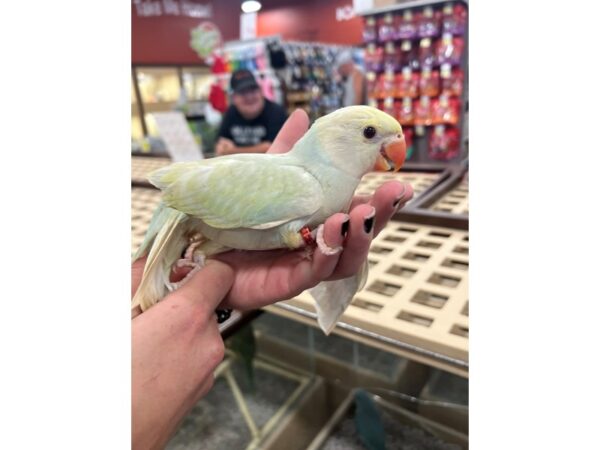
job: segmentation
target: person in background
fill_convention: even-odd
[[[234,72],[231,76],[230,86],[232,93],[232,104],[225,113],[218,135],[218,139],[215,149],[216,156],[238,153],[265,153],[288,117],[284,108],[265,98],[254,76],[249,70],[241,69]]]
[[[343,50],[336,59],[336,65],[337,71],[342,78],[343,82],[343,90],[344,92],[342,102],[343,107],[355,105],[363,105],[367,104],[366,79],[365,75],[361,69],[355,64],[350,50]]]

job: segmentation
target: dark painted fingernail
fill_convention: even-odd
[[[217,316],[217,322],[220,324],[226,321],[231,316],[232,310],[233,309],[217,309],[215,312]]]
[[[375,219],[375,212],[376,214],[375,207],[374,209],[373,207],[372,212],[369,216],[365,217],[364,223],[364,227],[365,233],[369,234],[373,228],[374,223]]]
[[[342,223],[341,228],[341,234],[344,238],[348,234],[350,219],[348,218]]]

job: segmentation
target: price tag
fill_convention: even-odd
[[[425,38],[421,40],[420,46],[423,48],[429,48],[431,45],[431,39],[429,38]]]
[[[433,9],[430,7],[426,7],[424,10],[424,16],[427,18],[432,18],[433,16]]]
[[[410,51],[412,47],[411,42],[408,40],[404,40],[406,41],[402,41],[401,46],[401,50],[404,51]]]
[[[415,132],[416,136],[424,136],[425,134],[425,127],[422,125],[416,125],[415,128]]]

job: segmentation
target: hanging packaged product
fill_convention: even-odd
[[[399,117],[398,116],[399,111],[398,110],[398,106],[395,102],[393,97],[386,97],[383,102],[383,111],[395,118]]]
[[[218,82],[211,84],[208,100],[212,108],[222,113],[226,111],[228,106],[227,103],[227,96],[225,91]]]
[[[428,154],[431,159],[447,161],[452,159],[459,155],[459,134],[457,129],[451,127],[447,128],[443,125],[436,125],[430,137],[429,144]]]
[[[263,43],[260,44],[262,45],[257,46],[256,51],[255,59],[258,70],[263,71],[268,67],[268,63],[266,57],[266,51],[265,47]]]
[[[409,67],[414,70],[418,70],[419,66],[418,49],[414,46],[412,44],[410,40],[405,40],[401,42],[399,55],[403,67]]]
[[[403,129],[406,146],[406,160],[410,160],[412,157],[414,153],[413,136],[413,132],[411,128],[405,128]]]
[[[215,51],[212,56],[211,73],[216,74],[223,74],[227,72],[227,68],[225,58],[221,51]]]
[[[260,86],[264,96],[266,98],[269,100],[274,101],[275,95],[274,89],[272,81],[270,77],[264,74],[260,74],[257,81]]]
[[[381,109],[382,109],[382,107],[380,108],[379,103],[377,99],[371,97],[371,98],[368,99],[367,104],[369,106],[373,108]]]
[[[401,125],[405,126],[414,124],[414,114],[413,103],[412,98],[408,97],[403,98],[398,117],[398,121],[399,121]]]
[[[405,10],[400,21],[397,29],[396,38],[399,39],[409,39],[413,38],[417,36],[417,25],[411,10]]]
[[[363,42],[368,43],[377,41],[377,27],[376,20],[374,16],[366,17],[365,26],[363,32]]]
[[[447,63],[453,65],[459,65],[460,63],[464,45],[464,41],[462,38],[454,37],[449,33],[444,33],[441,40],[439,42],[437,50],[437,63],[440,65]]]
[[[419,51],[419,63],[421,68],[428,67],[432,67],[435,61],[435,54],[431,38],[424,38],[420,40]]]
[[[401,55],[399,49],[396,48],[393,42],[390,41],[385,44],[384,56],[383,63],[385,71],[389,70],[394,71],[399,71],[402,65],[401,62]]]
[[[464,80],[463,71],[459,69],[452,70],[451,65],[447,63],[440,66],[441,82],[442,94],[450,96],[455,96],[459,97],[462,95],[463,83]]]
[[[425,7],[423,11],[420,16],[418,24],[418,36],[422,38],[428,37],[432,37],[436,36],[440,34],[440,21],[439,12],[434,12],[433,7]]]
[[[414,108],[415,112],[414,117],[414,125],[427,126],[432,125],[432,115],[431,102],[429,96],[421,96],[419,101],[416,102]]]
[[[440,77],[438,71],[432,71],[431,67],[427,66],[423,67],[419,81],[419,93],[426,96],[433,97],[439,95],[440,91]]]
[[[418,87],[419,79],[418,74],[412,72],[411,67],[404,67],[401,73],[396,75],[396,88],[395,97],[409,97],[413,98],[418,96]]]
[[[459,115],[459,103],[458,99],[451,99],[446,95],[443,94],[436,100],[432,103],[432,108],[433,124],[447,124],[454,125],[458,123]]]
[[[382,76],[383,80],[382,85],[382,96],[386,98],[389,97],[393,98],[395,94],[395,78],[393,70],[387,70]]]
[[[379,22],[378,36],[380,42],[386,42],[391,41],[395,39],[394,20],[392,13],[387,13],[381,18]]]
[[[377,78],[375,73],[373,72],[367,72],[366,74],[367,86],[367,95],[369,99],[378,97],[378,93]]]
[[[383,68],[383,47],[377,47],[374,43],[370,43],[367,47],[365,54],[365,66],[367,71],[381,72]]]
[[[466,27],[467,9],[461,4],[457,4],[453,6],[451,3],[446,3],[443,9],[442,26],[442,33],[450,33],[454,35],[463,35]]]

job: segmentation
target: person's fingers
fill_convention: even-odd
[[[212,314],[219,304],[227,294],[233,283],[234,279],[234,272],[228,265],[220,261],[212,260],[208,260],[205,266],[196,273],[191,276],[182,286],[167,296],[165,300],[172,296],[176,295],[188,302],[196,304],[201,304],[208,314]]]
[[[350,224],[344,250],[332,275],[332,279],[336,279],[345,278],[354,275],[358,270],[367,256],[370,244],[373,237],[374,226],[376,219],[376,211],[374,207],[367,204],[356,206],[350,213]]]
[[[284,124],[267,153],[284,153],[290,150],[296,142],[305,134],[308,129],[309,123],[309,118],[305,111],[297,108],[290,116]]]
[[[350,210],[354,209],[358,205],[367,203],[372,199],[372,195],[355,195],[352,200],[349,209]]]
[[[397,181],[391,181],[384,184],[377,189],[369,203],[376,209],[377,213],[375,223],[374,236],[377,236],[393,215],[399,205],[409,200],[412,196],[412,189],[410,185],[406,183],[401,183]]]
[[[327,219],[324,224],[322,238],[325,244],[331,252],[330,254],[323,253],[320,247],[316,247],[313,257],[311,266],[312,276],[312,281],[320,281],[329,277],[333,272],[337,264],[342,253],[342,247],[348,231],[350,218],[347,214],[337,213]]]

